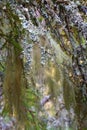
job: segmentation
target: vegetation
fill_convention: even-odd
[[[77,1],[51,0],[41,0],[43,1],[36,0],[32,0],[27,1],[23,0],[8,0],[6,1],[0,1],[0,49],[1,53],[0,58],[0,92],[0,97],[3,97],[2,102],[1,112],[0,118],[4,118],[4,122],[8,122],[12,121],[14,127],[7,129],[24,130],[51,130],[62,129],[83,130],[87,129],[87,111],[86,107],[87,101],[87,17],[87,3],[84,1],[81,2]],[[54,117],[52,120],[47,117]],[[15,121],[11,120],[15,118]],[[66,115],[65,117],[62,115]],[[1,129],[5,129],[3,127]]]

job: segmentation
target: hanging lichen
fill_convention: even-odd
[[[75,94],[74,85],[68,78],[68,76],[64,75],[63,88],[63,93],[64,97],[65,105],[68,110],[72,107],[75,108],[76,103],[75,98]]]
[[[23,64],[23,60],[21,56],[22,54],[22,49],[21,45],[20,38],[21,37],[23,33],[22,30],[19,29],[20,26],[21,28],[21,24],[19,19],[16,14],[13,13],[8,3],[6,6],[7,13],[6,11],[5,14],[8,19],[9,23],[7,23],[11,26],[11,30],[8,32],[5,31],[5,29],[7,28],[3,27],[2,29],[3,35],[7,36],[6,37],[6,46],[5,44],[7,54],[6,67],[4,82],[3,88],[4,90],[4,92],[5,106],[3,110],[3,114],[7,114],[16,118],[19,123],[17,124],[23,124],[22,127],[25,126],[27,119],[27,113],[25,105],[24,107],[24,103],[25,95],[24,96],[23,91],[25,91],[26,85],[27,85],[25,80]],[[5,32],[3,32],[3,29],[4,28],[4,30]],[[17,126],[20,127],[20,126],[21,125]],[[10,17],[11,14],[11,19]],[[7,34],[3,34],[5,33],[6,33]],[[19,24],[19,28],[18,26]]]
[[[16,116],[17,119],[20,120],[23,118],[21,114],[23,114],[24,115],[22,111],[21,112],[22,107],[23,107],[21,103],[22,97],[21,98],[22,94],[22,89],[26,87],[24,86],[23,71],[23,63],[21,58],[20,57],[20,53],[17,54],[14,49],[14,47],[10,46],[8,46],[8,50],[7,53],[8,53],[6,65],[6,71],[4,83],[5,97],[6,102],[6,106],[8,106],[8,111],[9,109],[10,114]]]

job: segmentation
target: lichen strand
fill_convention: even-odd
[[[75,92],[74,88],[75,88],[74,84],[70,81],[68,76],[65,75],[64,77],[63,86],[63,93],[64,97],[65,105],[68,110],[69,110],[72,106],[74,110],[76,105],[75,96]]]
[[[48,70],[46,68],[46,83],[48,84],[50,93],[52,95],[53,99],[54,97],[57,98],[57,97],[60,93],[61,89],[62,91],[63,77],[61,69],[58,69],[55,64],[51,63],[50,64]]]
[[[10,46],[8,50],[8,53],[6,65],[6,70],[4,84],[4,88],[5,96],[6,106],[8,106],[8,109],[11,115],[15,116],[17,119],[21,121],[22,120],[24,120],[24,117],[22,117],[26,114],[23,114],[24,112],[25,111],[21,109],[23,108],[24,110],[23,106],[22,101],[23,96],[22,98],[22,89],[26,88],[25,87],[23,76],[23,63],[21,58],[20,60],[20,55],[16,54],[14,50],[14,49],[15,48]]]
[[[34,70],[34,72],[36,76],[39,75],[41,66],[40,62],[41,58],[41,52],[40,48],[38,44],[35,44],[33,47],[33,59],[32,66]]]
[[[4,82],[4,90],[5,96],[4,94],[5,102],[5,106],[3,111],[6,110],[7,110],[7,113],[5,114],[9,114],[11,116],[15,117],[19,123],[17,124],[24,124],[22,125],[23,127],[26,123],[24,122],[27,122],[27,116],[26,112],[27,112],[25,107],[24,106],[24,101],[25,95],[24,97],[23,91],[25,91],[26,86],[25,82],[24,73],[23,60],[21,56],[22,54],[21,39],[23,32],[22,33],[22,29],[23,28],[19,29],[21,26],[22,28],[21,23],[18,17],[13,11],[9,4],[7,4],[6,7],[4,14],[6,17],[9,24],[9,26],[11,26],[8,32],[6,31],[7,29],[5,26],[1,28],[4,35],[5,35],[6,41],[6,46],[5,44],[7,54],[6,67],[5,77]],[[4,32],[3,29],[3,28],[4,28]],[[7,13],[6,11],[7,9]]]

